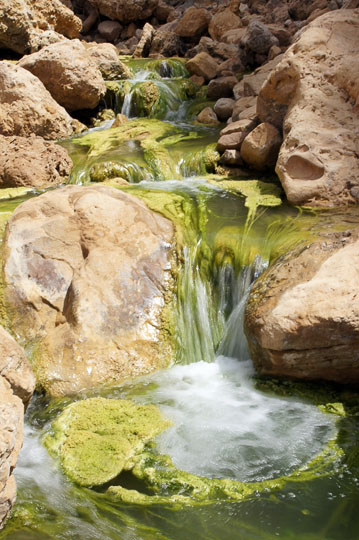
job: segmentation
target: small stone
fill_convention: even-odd
[[[274,169],[278,154],[282,141],[279,131],[272,125],[268,123],[262,123],[246,136],[241,146],[241,156],[248,166],[252,167],[258,170]]]
[[[211,107],[207,107],[201,111],[202,112],[197,115],[197,121],[201,123],[211,125],[215,125],[219,124],[219,122],[216,114]]]
[[[232,115],[233,110],[235,102],[233,99],[229,98],[220,98],[216,103],[214,107],[214,111],[216,114],[219,120],[223,122],[227,121]]]

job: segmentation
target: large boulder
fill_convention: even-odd
[[[0,46],[14,51],[21,54],[34,52],[43,46],[43,34],[49,32],[53,34],[53,39],[55,39],[54,33],[62,34],[69,38],[76,38],[80,33],[82,26],[81,20],[68,8],[59,0],[36,0],[36,2],[29,0],[0,0]],[[45,37],[45,43],[49,36]]]
[[[91,109],[96,107],[106,91],[106,87],[98,66],[83,44],[77,40],[56,43],[43,48],[39,51],[25,57],[19,62],[19,66],[27,70],[40,79],[55,100],[69,111],[81,109]]]
[[[272,73],[259,93],[257,111],[261,121],[269,122],[283,129],[284,141],[280,151],[276,169],[289,201],[294,204],[331,206],[359,202],[359,163],[358,159],[359,121],[359,84],[357,74],[359,70],[359,10],[337,10],[318,18],[303,30]]]
[[[37,188],[44,188],[54,186],[66,182],[71,171],[73,164],[66,150],[62,147],[50,141],[46,141],[40,137],[7,137],[0,135],[0,188],[7,187],[14,187],[29,186]]]
[[[305,379],[321,379],[349,383],[359,383],[359,363],[358,359],[359,345],[359,299],[358,295],[359,281],[359,234],[347,232],[326,237],[309,245],[299,247],[279,260],[257,280],[252,289],[246,311],[245,322],[251,355],[257,370],[260,374]]]
[[[101,73],[102,77],[106,80],[130,79],[132,75],[131,71],[124,63],[120,61],[117,48],[113,45],[109,43],[101,43],[91,42],[89,43],[83,42],[86,48],[87,53],[96,64]]]
[[[65,138],[72,135],[81,128],[81,124],[71,118],[64,108],[55,101],[39,79],[31,73],[19,66],[4,62],[0,62],[0,134],[7,135],[29,136],[33,134],[49,139]]]
[[[211,21],[211,16],[209,12],[205,9],[201,8],[189,7],[185,12],[182,18],[178,22],[174,30],[177,35],[184,38],[191,38],[201,36],[207,30],[210,19]]]
[[[35,386],[35,380],[23,350],[4,329],[0,326],[0,530],[9,516],[16,497],[16,485],[13,470],[15,468],[18,455],[23,443],[23,423],[24,409],[30,400]]]
[[[204,52],[199,52],[195,57],[191,59],[186,62],[186,67],[190,73],[190,74],[200,76],[208,81],[215,78],[218,69],[218,65],[216,61],[208,54]]]
[[[226,32],[240,28],[242,26],[241,19],[236,15],[229,9],[226,9],[217,13],[211,18],[208,30],[209,30],[209,33],[213,40],[220,41]]]
[[[100,14],[113,20],[116,20],[122,23],[128,23],[149,18],[154,12],[158,5],[158,0],[135,0],[130,2],[127,0],[88,0],[90,4],[94,6],[98,10]]]
[[[15,331],[25,342],[33,344],[33,363],[38,382],[49,394],[56,396],[68,394],[103,384],[115,383],[130,377],[147,373],[166,365],[171,354],[171,346],[167,331],[168,327],[164,309],[172,290],[171,267],[174,243],[174,230],[171,222],[149,210],[145,204],[133,196],[106,186],[68,186],[23,203],[16,209],[8,223],[5,244],[4,276],[6,301],[12,315],[12,324]]]

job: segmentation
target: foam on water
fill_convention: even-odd
[[[324,445],[334,435],[334,423],[331,417],[322,413],[314,406],[301,402],[269,396],[255,389],[252,381],[253,369],[250,361],[242,362],[221,356],[213,363],[200,362],[183,366],[177,366],[154,376],[157,388],[147,395],[147,399],[159,405],[165,415],[175,424],[158,438],[158,451],[170,455],[175,465],[181,469],[199,475],[214,478],[230,478],[242,481],[258,481],[288,474],[306,463],[322,450]]]

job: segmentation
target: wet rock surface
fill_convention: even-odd
[[[5,277],[6,283],[6,298],[10,308],[13,326],[25,341],[38,343],[33,352],[34,367],[38,382],[52,395],[62,395],[146,373],[166,365],[171,353],[171,349],[162,312],[166,299],[170,302],[171,286],[171,265],[174,243],[172,223],[151,211],[136,198],[112,188],[100,186],[84,188],[69,186],[52,193],[48,193],[20,205],[8,223],[6,239]]]

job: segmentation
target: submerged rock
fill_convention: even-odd
[[[72,168],[72,162],[66,150],[55,143],[46,141],[40,137],[7,137],[0,135],[0,187],[14,187],[29,186],[38,188],[42,188],[59,185],[67,180]]]
[[[0,530],[9,515],[16,498],[16,485],[13,470],[15,468],[18,455],[23,443],[23,423],[24,409],[31,398],[35,385],[34,377],[23,350],[4,329],[0,326]]]
[[[29,0],[0,0],[0,43],[1,47],[10,49],[20,54],[35,52],[43,46],[49,43],[48,39],[62,39],[56,37],[59,33],[69,38],[74,38],[79,36],[82,26],[81,20],[67,7],[59,0],[36,0],[36,2]]]
[[[318,18],[304,29],[267,80],[258,97],[257,111],[261,121],[270,122],[283,129],[284,139],[278,158],[276,169],[289,201],[294,204],[319,205],[329,206],[359,202],[359,168],[358,153],[359,121],[358,110],[359,88],[357,75],[359,68],[359,10],[338,10]]]
[[[4,267],[6,289],[5,294],[12,318],[13,327],[26,343],[33,343],[32,360],[39,385],[52,395],[64,395],[150,372],[166,365],[171,355],[171,341],[164,308],[171,301],[172,281],[171,274],[174,243],[174,229],[171,222],[153,212],[141,200],[112,188],[103,186],[80,187],[68,186],[22,203],[15,211],[7,226]]]
[[[246,332],[253,361],[258,372],[265,375],[290,377],[300,379],[321,379],[335,381],[342,383],[359,383],[359,364],[356,353],[359,349],[358,298],[357,293],[359,285],[359,248],[358,231],[327,236],[308,246],[301,246],[280,259],[256,281],[250,294],[246,312]]]
[[[47,139],[55,139],[68,137],[79,131],[83,126],[78,121],[71,118],[64,108],[57,103],[39,79],[25,69],[6,62],[0,62],[0,133],[9,136],[16,135],[23,136],[38,135]]]
[[[163,417],[155,405],[138,405],[129,400],[121,400],[98,398],[93,398],[71,403],[52,424],[52,431],[44,439],[45,445],[52,454],[60,458],[61,464],[67,476],[73,481],[80,485],[89,487],[100,486],[116,478],[122,471],[132,469],[148,442],[172,424]]]
[[[27,70],[40,79],[55,100],[69,111],[81,109],[91,109],[96,107],[106,91],[106,87],[97,63],[79,40],[73,40],[52,44],[31,55],[25,57],[19,62],[19,66]]]

